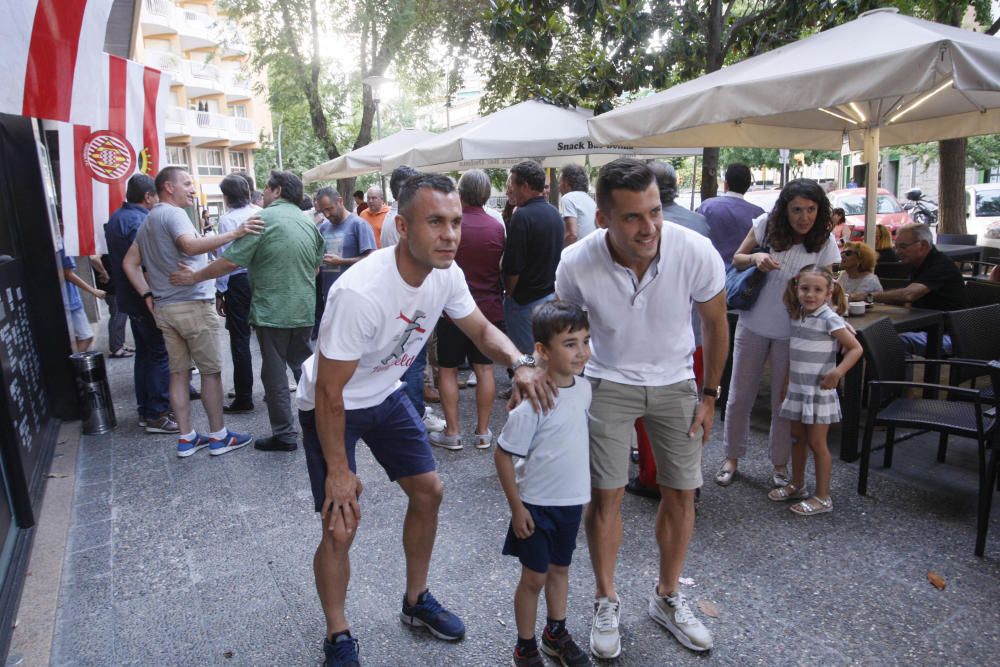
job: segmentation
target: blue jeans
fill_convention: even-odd
[[[531,324],[532,317],[535,309],[544,303],[555,300],[555,294],[553,293],[534,301],[524,304],[519,304],[512,298],[508,296],[504,301],[505,323],[508,337],[523,354],[531,354],[534,349],[534,341]]]
[[[150,420],[157,419],[169,411],[169,397],[168,393],[170,374],[167,352],[162,334],[150,313],[128,316],[136,347],[134,359],[134,384],[137,406],[140,417]]]
[[[928,335],[927,332],[921,331],[915,332],[907,332],[899,334],[899,337],[903,343],[908,355],[926,356],[926,351]],[[951,354],[952,350],[952,343],[949,335],[942,336],[941,351],[945,354]]]
[[[412,364],[402,377],[405,391],[417,413],[422,418],[425,411],[424,392],[424,374],[427,363],[427,347],[426,343],[417,354]]]

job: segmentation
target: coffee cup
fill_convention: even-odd
[[[861,301],[854,302],[850,302],[848,305],[848,311],[849,315],[854,316],[860,316],[864,315],[866,310],[866,306],[865,302]]]

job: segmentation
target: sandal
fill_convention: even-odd
[[[772,490],[766,496],[771,500],[777,502],[781,502],[789,500],[800,500],[809,498],[811,496],[804,487],[800,488],[792,484],[787,484],[783,486]]]
[[[717,484],[724,487],[729,486],[732,482],[736,472],[736,468],[728,469],[724,463],[723,465],[716,474],[714,479]]]
[[[832,499],[823,500],[816,496],[813,497],[791,506],[790,510],[800,516],[805,516],[830,512],[833,510],[833,506]],[[811,504],[813,500],[817,504]]]
[[[124,347],[108,355],[112,358],[128,358],[134,356],[134,352],[128,351]]]
[[[771,481],[772,487],[777,488],[783,487],[789,485],[790,481],[788,476],[787,469],[782,470],[777,467],[773,469]]]

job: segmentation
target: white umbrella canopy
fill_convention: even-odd
[[[640,157],[697,154],[697,149],[658,148],[638,151],[631,145],[596,146],[589,136],[586,122],[593,116],[590,110],[579,108],[564,108],[536,100],[528,100],[429,138],[418,144],[383,159],[383,168],[391,169],[404,164],[428,171],[458,171],[476,168],[507,168],[525,159],[535,159],[547,167],[558,167],[578,161],[589,155],[592,164],[600,164],[625,155]]]
[[[848,23],[674,87],[589,120],[590,133],[596,144],[629,143],[639,146],[744,146],[809,148],[839,150],[846,135],[852,148],[865,150],[867,163],[877,165],[879,145],[895,145],[1000,132],[1000,39],[902,15],[892,8],[871,11]],[[868,169],[868,226],[873,236],[877,168]]]
[[[308,183],[319,181],[353,177],[382,170],[382,160],[386,155],[397,152],[433,136],[433,133],[415,129],[405,129],[394,134],[374,142],[310,169],[303,174],[303,182]]]

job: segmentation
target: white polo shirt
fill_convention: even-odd
[[[664,224],[661,231],[660,253],[639,282],[632,271],[614,262],[607,244],[607,230],[598,230],[564,250],[556,274],[556,292],[560,299],[578,303],[589,312],[592,355],[584,371],[587,376],[637,386],[662,386],[694,378],[692,355],[695,347],[691,321],[691,303],[709,301],[725,288],[725,272],[721,257],[707,238],[677,225]]]

